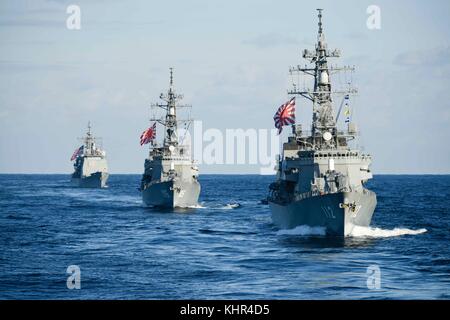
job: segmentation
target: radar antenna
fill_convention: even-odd
[[[346,90],[340,91],[331,91],[330,75],[342,71],[349,71],[353,72],[354,68],[349,66],[339,67],[328,66],[328,58],[336,58],[340,57],[340,49],[328,50],[323,29],[322,14],[323,9],[317,9],[318,13],[318,30],[317,43],[314,50],[304,50],[302,54],[303,58],[309,61],[311,67],[306,66],[302,67],[299,65],[289,69],[290,74],[305,74],[314,77],[314,90],[306,89],[300,90],[294,85],[292,89],[287,92],[291,95],[299,95],[313,102],[313,111],[312,132],[314,144],[321,144],[324,132],[331,132],[335,137],[337,132],[336,123],[335,115],[334,117],[332,94],[341,94],[345,95],[356,94],[357,90],[350,86]],[[338,141],[327,141],[328,144],[336,144]]]

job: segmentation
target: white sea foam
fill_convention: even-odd
[[[234,203],[230,204],[226,204],[225,206],[219,208],[222,209],[228,210],[230,209],[234,209],[240,207],[240,204],[238,203]]]
[[[193,206],[189,206],[189,208],[199,209],[203,209],[222,210],[229,210],[233,209],[238,208],[241,206],[239,203],[234,203],[222,205],[206,206],[205,206],[203,202],[200,204],[198,204]]]
[[[345,236],[352,237],[359,237],[378,238],[393,237],[405,235],[416,235],[421,234],[427,232],[427,230],[423,228],[415,230],[404,228],[385,229],[370,227],[354,226],[351,232]]]
[[[198,205],[188,206],[188,208],[195,209],[204,209],[208,208],[200,204],[196,204]]]
[[[326,228],[324,227],[312,227],[305,225],[301,225],[291,229],[287,229],[279,230],[276,235],[298,235],[302,236],[315,235],[325,235],[326,233]]]
[[[427,230],[423,228],[415,230],[404,228],[384,229],[380,228],[370,227],[354,226],[352,230],[349,234],[346,234],[346,237],[357,237],[376,238],[380,238],[393,237],[405,235],[416,235],[421,234],[427,232]],[[326,228],[317,226],[318,227],[313,227],[305,225],[301,225],[291,229],[285,229],[277,231],[277,235],[287,235],[310,236],[315,235],[322,236],[326,235]]]

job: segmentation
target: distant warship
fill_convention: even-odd
[[[106,187],[108,176],[108,170],[105,151],[104,151],[96,145],[96,139],[92,136],[90,122],[88,125],[88,130],[83,140],[83,145],[76,149],[71,157],[71,161],[74,161],[74,172],[71,177],[72,185],[81,187],[98,188],[102,188]]]
[[[365,188],[364,184],[373,177],[370,168],[371,157],[349,143],[358,135],[356,125],[347,117],[345,130],[338,130],[337,123],[344,101],[347,108],[349,96],[357,91],[351,87],[341,92],[331,92],[330,75],[340,71],[354,71],[349,67],[328,67],[327,58],[340,56],[340,50],[328,50],[322,27],[322,10],[318,9],[319,27],[317,44],[314,51],[304,50],[303,57],[313,66],[303,68],[299,66],[290,69],[290,74],[311,75],[314,79],[314,89],[299,90],[297,85],[287,93],[294,96],[289,102],[281,106],[274,118],[276,125],[281,132],[282,125],[292,125],[292,133],[283,147],[282,155],[278,157],[277,172],[277,180],[270,185],[267,201],[270,207],[274,224],[283,229],[290,229],[302,225],[313,227],[323,227],[328,235],[344,236],[350,234],[354,226],[369,226],[377,202],[375,193]],[[303,132],[301,124],[295,123],[295,98],[298,95],[312,101],[313,113],[311,132]],[[332,101],[332,93],[343,94],[343,99],[336,117],[334,115]],[[349,109],[343,113],[349,115]]]
[[[142,133],[141,138],[141,145],[150,143],[149,157],[145,161],[144,168],[144,173],[142,177],[140,189],[143,201],[146,205],[170,208],[180,207],[185,208],[197,205],[200,192],[200,185],[198,181],[198,169],[191,157],[190,152],[190,146],[186,144],[185,137],[178,137],[178,124],[184,124],[187,131],[193,120],[189,119],[181,120],[177,118],[177,108],[190,108],[190,106],[182,105],[178,105],[177,102],[182,99],[182,95],[176,94],[173,87],[173,71],[170,67],[170,86],[167,94],[161,94],[159,98],[166,102],[165,104],[152,104],[153,109],[161,108],[166,114],[160,118],[154,116],[149,121],[154,121],[153,125]],[[156,135],[156,122],[165,127],[165,133],[162,145],[158,145],[155,141]]]

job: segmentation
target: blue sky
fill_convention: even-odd
[[[185,102],[193,105],[193,117],[203,120],[204,128],[272,128],[275,109],[288,98],[286,92],[289,82],[288,67],[304,62],[300,57],[301,50],[313,47],[317,31],[316,7],[324,8],[324,30],[330,48],[339,47],[342,51],[342,58],[332,63],[357,66],[354,81],[360,93],[352,102],[365,150],[374,156],[373,171],[377,173],[450,173],[450,62],[449,21],[450,3],[446,1],[138,1],[42,1],[0,1],[0,173],[68,173],[72,170],[69,158],[90,119],[96,135],[102,136],[112,173],[140,173],[148,150],[139,146],[138,139],[141,132],[148,124],[149,106],[167,86],[168,68],[174,66],[176,88],[185,95]],[[258,173],[260,168],[248,165],[232,166],[202,165],[202,173]],[[66,8],[71,3],[81,7],[81,30],[75,31],[66,29]],[[373,3],[381,8],[381,30],[368,30],[366,8]],[[297,99],[297,118],[307,124],[311,116],[311,104]]]

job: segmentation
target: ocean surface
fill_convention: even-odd
[[[378,204],[370,228],[360,228],[347,237],[330,239],[322,235],[320,230],[302,227],[291,230],[278,230],[271,222],[269,207],[260,203],[274,177],[253,175],[201,175],[202,190],[199,208],[170,212],[163,212],[143,206],[138,190],[140,175],[111,175],[107,190],[70,188],[68,175],[0,175],[0,299],[450,299],[450,176],[414,175],[377,175],[368,186],[378,194]],[[80,289],[67,289],[67,268],[74,264],[80,268]]]

